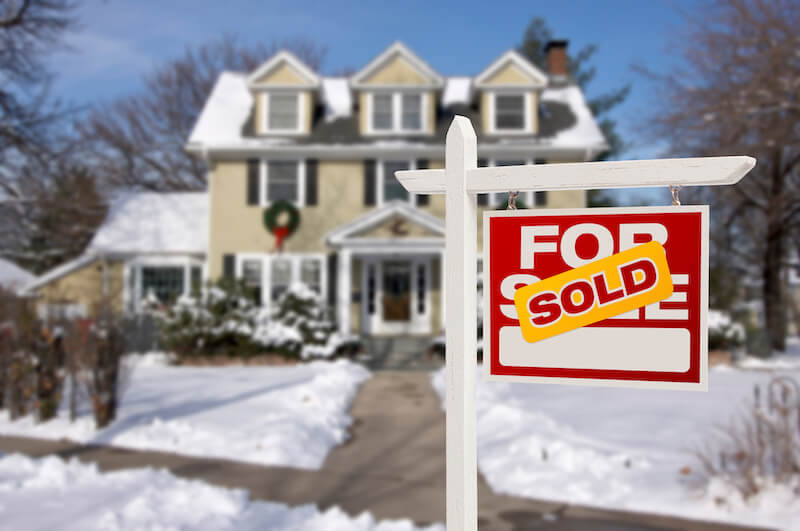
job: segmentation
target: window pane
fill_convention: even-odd
[[[183,293],[184,281],[184,269],[181,265],[172,267],[141,267],[141,281],[142,297],[146,297],[151,294],[157,298],[162,303],[170,303]]]
[[[373,107],[373,129],[378,130],[389,130],[393,128],[392,95],[390,94],[375,94],[372,99]]]
[[[191,266],[190,275],[191,273],[191,285],[192,295],[197,296],[200,292],[202,288],[202,268],[199,266]]]
[[[298,128],[298,94],[271,94],[269,97],[269,106],[268,129],[291,129],[293,130]]]
[[[422,126],[421,123],[421,94],[404,94],[402,97],[402,128],[408,130],[420,130]]]
[[[282,200],[297,201],[298,183],[298,162],[294,161],[268,161],[267,179],[268,183],[267,192],[267,197],[268,201]]]
[[[271,263],[271,299],[276,302],[284,292],[285,293],[290,285],[291,281],[291,264],[289,260],[283,259],[273,259]]]
[[[524,129],[524,99],[523,95],[495,95],[495,129]]]
[[[251,294],[254,302],[258,305],[261,305],[262,295],[262,261],[259,259],[249,259],[242,262],[242,278],[246,287]]]
[[[385,162],[383,167],[384,173],[383,179],[384,181],[384,200],[387,201],[397,199],[408,200],[409,196],[408,192],[399,182],[394,175],[395,171],[405,170],[409,169],[408,163],[404,162]]]
[[[301,262],[301,280],[304,284],[317,293],[321,293],[321,265],[319,259],[303,259]]]

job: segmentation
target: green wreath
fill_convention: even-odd
[[[283,240],[293,234],[300,224],[300,213],[296,206],[290,202],[285,200],[279,200],[272,203],[269,207],[264,209],[263,216],[263,223],[266,229],[276,237],[276,245],[278,249],[282,249]],[[277,218],[284,212],[288,213],[289,218],[287,224],[283,225],[278,225]]]

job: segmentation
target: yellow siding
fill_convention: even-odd
[[[530,104],[530,108],[529,110],[531,115],[530,118],[531,123],[532,133],[536,134],[538,131],[538,93],[534,91],[529,92]]]
[[[434,91],[430,91],[425,94],[427,98],[427,110],[428,108],[427,122],[426,126],[427,128],[426,132],[431,133],[435,132],[436,124],[436,100]]]
[[[301,93],[302,102],[304,109],[304,120],[302,126],[304,135],[310,133],[312,125],[314,109],[314,94],[310,91],[305,91]]]
[[[441,237],[441,234],[435,232],[427,228],[408,220],[404,217],[400,216],[394,216],[360,233],[355,234],[356,237],[376,238],[396,238],[400,239],[408,237]],[[398,227],[406,234],[400,235],[394,233],[397,222],[402,224]]]
[[[500,69],[483,83],[490,85],[504,86],[527,85],[536,81],[534,78],[524,72],[518,67],[512,63],[507,63],[506,66]]]
[[[67,302],[85,305],[91,316],[96,305],[102,302],[106,296],[111,303],[113,310],[119,312],[123,311],[123,293],[124,287],[123,274],[124,264],[120,261],[112,261],[107,263],[106,294],[104,294],[104,269],[102,260],[96,260],[42,287],[39,291],[40,298],[36,302]]]
[[[481,91],[480,105],[481,127],[484,134],[488,134],[492,131],[490,127],[491,121],[491,94],[486,91]]]
[[[261,77],[257,79],[256,83],[263,84],[288,85],[293,85],[308,86],[312,83],[287,63],[283,63],[269,71]]]
[[[369,130],[369,118],[370,120],[368,105],[368,93],[361,91],[363,92],[359,92],[359,103],[358,107],[360,128],[360,132],[362,135],[367,133]]]
[[[429,84],[429,81],[413,66],[404,58],[398,55],[388,62],[379,70],[364,81],[364,84],[381,85],[418,85]]]
[[[433,335],[438,335],[442,332],[441,311],[442,300],[441,295],[441,265],[439,257],[432,258],[430,271],[431,271],[430,285],[431,287],[431,331]]]
[[[429,196],[429,204],[426,206],[421,208],[428,213],[438,217],[444,220],[445,214],[445,198],[444,194],[433,194]],[[429,169],[444,169],[444,160],[431,160],[429,163]]]
[[[209,275],[213,280],[221,275],[222,257],[226,253],[272,252],[274,248],[274,237],[263,227],[261,206],[246,206],[246,161],[235,162],[219,161],[210,175],[210,191],[211,197],[210,214]],[[320,161],[318,169],[318,205],[300,208],[301,220],[298,230],[284,242],[284,252],[324,252],[326,248],[324,238],[329,231],[365,213],[367,209],[363,204],[363,161]]]
[[[546,208],[581,208],[585,207],[585,190],[563,190],[561,191],[549,191],[547,197],[547,203]]]

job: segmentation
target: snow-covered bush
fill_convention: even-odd
[[[354,354],[358,348],[358,341],[351,337],[343,337],[337,333],[335,325],[327,316],[327,310],[321,298],[303,284],[295,284],[280,298],[272,315],[254,305],[243,284],[223,281],[207,289],[200,298],[180,297],[171,307],[150,309],[159,322],[164,347],[183,357],[215,355],[246,357],[261,353],[271,353],[294,359],[325,358]]]
[[[776,484],[800,487],[800,384],[790,376],[778,376],[769,381],[766,386],[755,385],[753,403],[736,421],[719,429],[717,436],[696,454],[703,467],[709,485],[727,485],[745,499],[756,495],[763,489]]]
[[[744,344],[746,337],[743,325],[733,321],[728,313],[718,310],[709,309],[708,314],[708,350],[724,350],[738,347]]]

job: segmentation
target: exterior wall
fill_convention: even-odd
[[[499,70],[492,76],[485,81],[486,84],[502,86],[525,85],[530,84],[533,79],[512,63],[505,64],[507,65]]]
[[[437,110],[435,93],[432,91],[428,91],[425,96],[427,99],[427,107],[428,111],[427,116],[427,132],[432,134],[435,130],[436,126],[436,110]]]
[[[363,84],[384,85],[421,85],[428,84],[428,80],[413,66],[404,58],[400,56],[396,57],[384,65],[384,67],[365,80]]]
[[[359,120],[360,132],[362,135],[367,133],[369,129],[369,118],[370,120],[368,109],[368,95],[365,91],[358,92],[358,106]]]
[[[269,252],[274,249],[274,237],[264,227],[262,220],[263,207],[246,205],[246,161],[220,161],[215,163],[210,174],[210,224],[208,270],[209,278],[216,279],[222,274],[222,256],[228,253]],[[329,231],[362,215],[370,208],[363,205],[363,161],[320,161],[318,168],[318,205],[300,208],[301,220],[298,230],[284,242],[284,252],[326,252],[324,237]]]
[[[445,198],[444,194],[434,194],[429,196],[429,203],[426,207],[421,207],[422,210],[428,213],[443,219],[445,218]],[[429,160],[429,169],[444,169],[444,160]]]
[[[37,307],[43,303],[76,303],[85,306],[89,316],[93,314],[94,306],[103,300],[104,274],[103,262],[98,259],[42,287],[39,291],[39,297],[37,301]],[[108,261],[107,266],[107,276],[106,283],[107,293],[114,311],[119,312],[123,311],[124,265],[122,261]]]
[[[481,91],[479,108],[480,110],[481,126],[480,124],[481,129],[484,134],[490,134],[491,103],[490,101],[491,97],[490,93],[484,90],[485,91]]]
[[[308,79],[302,75],[287,63],[283,63],[265,74],[260,78],[257,79],[256,83],[283,85],[298,85],[307,86],[311,84]]]
[[[586,205],[586,195],[584,190],[563,190],[561,191],[549,191],[547,197],[547,203],[546,208],[584,208]]]
[[[365,231],[355,234],[356,237],[379,238],[390,239],[394,238],[415,237],[436,237],[440,239],[441,235],[427,228],[416,223],[406,221],[402,216],[393,216],[377,225],[372,227]],[[393,228],[398,221],[403,222],[402,228],[405,234],[401,236],[395,234]]]

